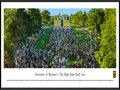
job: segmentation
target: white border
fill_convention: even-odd
[[[94,2],[58,2],[20,2],[2,2],[1,7],[1,26],[1,45],[2,51],[1,56],[1,86],[2,88],[9,87],[80,87],[84,88],[91,87],[105,87],[103,88],[110,87],[119,87],[119,49],[119,15],[119,3],[117,2],[98,2],[100,3]],[[106,69],[102,68],[98,69],[99,68],[91,69],[93,68],[87,69],[82,68],[80,69],[59,69],[50,69],[38,68],[40,69],[33,68],[29,69],[25,68],[26,69],[19,68],[11,69],[13,68],[7,69],[7,68],[5,69],[3,65],[4,65],[4,27],[4,13],[3,9],[6,8],[116,8],[116,19],[117,17],[116,24],[116,45],[116,55],[117,60],[116,64],[116,68],[110,68]],[[111,82],[105,82],[101,81],[100,83],[99,81],[89,82],[82,81],[80,82],[77,81],[73,82],[69,81],[65,82],[61,81],[55,82],[57,81],[47,82],[11,82],[7,82],[6,79],[32,79],[30,78],[35,79],[77,79],[111,79],[115,81]],[[81,73],[81,72],[86,74],[86,76],[84,77],[54,77],[52,76],[48,78],[49,77],[35,77],[34,73],[36,72],[37,73],[45,73],[49,72],[54,73],[63,73],[67,72],[67,73],[71,72],[74,73],[78,72]],[[115,79],[113,77],[113,70],[116,70],[117,75]]]
[[[118,8],[119,4],[120,3],[114,2],[98,2],[100,3],[96,2],[2,2],[2,7],[7,8]]]

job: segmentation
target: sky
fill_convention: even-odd
[[[48,10],[50,12],[50,16],[54,16],[59,14],[60,12],[61,15],[66,14],[70,16],[72,14],[74,14],[79,11],[86,12],[86,13],[90,11],[88,10],[91,10],[91,8],[60,8],[62,9],[56,8],[39,8],[41,13],[43,10]]]

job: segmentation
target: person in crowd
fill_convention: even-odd
[[[91,36],[88,31],[81,34],[79,38],[78,36],[77,38],[76,33],[74,34],[73,35],[74,31],[70,29],[57,29],[53,31],[50,37],[49,42],[48,44],[44,46],[40,49],[36,49],[36,45],[37,41],[38,40],[40,36],[38,35],[36,38],[36,40],[29,40],[29,43],[26,44],[22,43],[22,47],[21,49],[19,48],[16,49],[15,58],[15,67],[20,68],[92,68],[99,67],[99,65],[97,62],[95,58],[94,53],[98,48],[98,43],[95,37],[91,39],[83,39],[85,34],[87,34],[87,37],[91,38]],[[74,62],[70,64],[69,64],[68,60],[69,61],[72,56],[74,60]],[[9,67],[12,65],[8,64],[8,68]]]

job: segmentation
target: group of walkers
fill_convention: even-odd
[[[50,37],[49,42],[48,44],[39,49],[36,48],[37,44],[37,38],[38,40],[40,36],[37,36],[35,40],[28,42],[25,46],[22,42],[23,47],[21,49],[17,49],[15,55],[15,67],[18,68],[93,68],[100,67],[97,61],[96,61],[94,52],[98,49],[98,45],[99,43],[96,39],[96,37],[92,37],[92,35],[90,35],[88,31],[84,31],[84,33],[79,36],[81,37],[77,37],[73,30],[69,29],[56,29],[55,31],[54,29]],[[90,38],[88,39],[83,39],[83,38],[85,34]],[[73,59],[75,60],[70,60]],[[93,36],[95,36],[94,34]]]

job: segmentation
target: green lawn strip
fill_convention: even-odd
[[[71,22],[70,26],[74,26],[75,27],[80,25],[72,24]]]
[[[40,37],[37,41],[37,49],[43,48],[41,47],[44,46],[48,44],[49,40],[49,36],[45,35],[44,35],[40,36]]]
[[[50,35],[52,34],[52,28],[46,28],[45,30],[45,34]]]
[[[81,59],[77,61],[79,62],[78,63],[82,64],[82,59]]]
[[[45,28],[50,28],[54,26],[55,25],[50,24],[52,25],[46,25]]]
[[[50,24],[50,25],[47,26],[49,27],[54,26],[52,25],[54,24]]]
[[[27,37],[27,39],[36,40],[36,38],[34,37]]]
[[[82,28],[74,28],[74,30],[76,33],[77,34],[83,34],[84,33],[84,29]]]
[[[37,49],[39,49],[48,44],[49,42],[50,35],[52,34],[52,28],[46,28],[45,31],[45,35],[40,36],[40,37],[37,41]]]
[[[70,65],[75,62],[77,57],[75,56],[70,56],[67,63],[69,64],[67,65]]]
[[[80,25],[76,25],[71,23],[71,25],[70,25],[73,30],[75,28]]]

